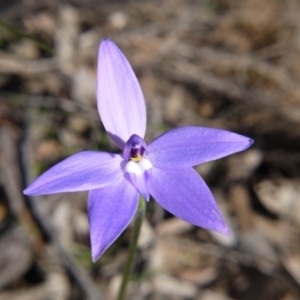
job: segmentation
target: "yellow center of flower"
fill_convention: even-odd
[[[143,155],[134,155],[136,156],[131,156],[130,159],[131,160],[135,162],[139,162],[141,160],[142,156]]]

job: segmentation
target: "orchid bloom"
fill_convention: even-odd
[[[132,219],[137,209],[140,194],[148,201],[151,195],[161,206],[179,218],[195,225],[229,235],[230,232],[223,219],[212,194],[203,180],[193,168],[196,165],[211,161],[246,149],[254,142],[249,138],[224,130],[201,127],[182,127],[171,130],[161,135],[148,145],[144,141],[146,126],[146,110],[144,98],[136,77],[128,61],[119,49],[112,41],[104,39],[99,48],[97,82],[97,94],[98,110],[105,128],[112,139],[123,152],[122,154],[115,154],[103,152],[88,151],[80,152],[69,157],[54,166],[40,176],[23,191],[25,195],[44,195],[64,192],[89,191],[88,200],[88,216],[90,227],[90,235],[93,261],[97,260],[125,229]]]

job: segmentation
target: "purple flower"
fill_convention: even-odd
[[[99,49],[97,84],[97,97],[99,114],[108,133],[123,153],[118,155],[104,152],[85,151],[73,155],[54,166],[37,178],[29,187],[24,190],[24,194],[33,196],[37,195],[58,193],[62,192],[89,191],[88,202],[88,213],[93,261],[97,260],[125,229],[132,219],[137,209],[139,193],[148,201],[151,195],[163,207],[176,216],[195,225],[225,234],[231,234],[222,217],[211,192],[203,180],[193,168],[193,166],[213,160],[247,149],[254,142],[246,137],[223,130],[201,127],[183,127],[171,130],[161,135],[147,146],[144,140],[146,125],[146,109],[142,92],[132,68],[122,53],[111,40],[103,40]]]

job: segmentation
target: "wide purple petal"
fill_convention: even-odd
[[[88,215],[90,227],[90,235],[93,261],[96,261],[111,244],[115,241],[128,225],[132,219],[137,209],[138,203],[138,193],[134,187],[123,177],[121,180],[114,184],[101,189],[98,189],[90,191],[88,201]]]
[[[197,226],[212,230],[228,235],[230,234],[230,232],[222,217],[214,198],[209,189],[203,180],[195,170],[191,168],[176,170],[170,170],[154,168],[152,170],[152,179],[150,185],[150,193],[160,205],[177,217]]]
[[[123,160],[122,156],[103,152],[85,151],[72,155],[61,162],[55,165],[40,176],[34,181],[24,190],[24,194],[29,195],[41,195],[52,194],[62,192],[70,192],[90,190],[107,186],[119,180],[123,175],[120,164]]]
[[[223,130],[203,127],[181,127],[167,132],[155,139],[148,147],[148,157],[154,166],[159,168],[174,169],[184,168],[193,166],[223,157],[246,149],[251,146],[253,140],[247,137],[238,134]]]
[[[123,150],[125,142],[129,139],[132,134],[136,134],[143,138],[145,134],[146,126],[146,111],[144,98],[140,86],[134,73],[129,63],[123,54],[119,49],[112,41],[105,39],[100,44],[98,60],[97,83],[97,100],[99,113],[105,128],[117,145]]]

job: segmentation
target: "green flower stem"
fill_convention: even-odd
[[[133,266],[135,256],[137,248],[137,244],[143,219],[145,214],[146,205],[146,201],[141,197],[140,196],[138,208],[136,213],[133,225],[132,230],[131,242],[130,243],[128,255],[125,267],[123,272],[123,276],[122,283],[119,290],[118,296],[117,300],[124,300],[126,296],[126,291],[128,283],[129,282]]]

